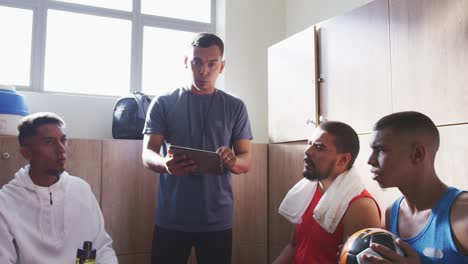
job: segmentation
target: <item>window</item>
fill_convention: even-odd
[[[132,0],[110,0],[112,1],[106,0],[62,0],[60,1],[71,3],[81,4],[90,6],[94,6],[120,10],[131,11],[132,9]]]
[[[190,20],[208,23],[210,22],[210,16],[211,4],[210,0],[201,0],[197,1],[189,0],[173,0],[169,1],[165,0],[142,0],[142,9],[143,13],[167,17],[179,18],[180,19]]]
[[[20,90],[44,92],[121,96],[133,91],[142,91],[148,94],[157,95],[176,88],[186,83],[186,71],[184,67],[184,56],[192,38],[199,32],[214,32],[214,0],[174,0],[168,1],[144,0],[0,0],[0,36],[8,36],[8,41],[0,40],[0,83],[15,85]]]
[[[44,91],[64,92],[115,95],[128,93],[130,81],[130,61],[131,41],[129,37],[131,33],[131,21],[51,10],[48,15],[47,37]]]
[[[185,69],[184,60],[185,53],[190,45],[190,41],[195,35],[195,33],[185,32],[149,27],[145,27],[144,34],[144,39],[143,52],[144,56],[143,61],[143,92],[149,94],[156,94],[168,92],[187,83],[187,74],[192,73]],[[170,72],[169,76],[160,73]],[[162,40],[171,40],[169,41],[160,41]]]
[[[0,83],[9,84],[15,84],[24,86],[29,85],[30,73],[32,24],[32,11],[23,9],[6,7],[0,6],[0,79]]]

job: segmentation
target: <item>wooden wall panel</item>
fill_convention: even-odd
[[[267,263],[267,254],[268,250],[267,247],[267,243],[263,244],[241,245],[238,244],[233,245],[232,252],[232,264],[256,264]],[[196,254],[194,249],[192,249],[192,253],[189,258],[187,264],[197,264]]]
[[[102,209],[106,223],[107,230],[114,240],[114,248],[118,254],[145,254],[151,252],[151,245],[154,222],[154,211],[156,198],[157,182],[157,175],[143,167],[141,157],[142,141],[134,140],[104,140],[103,145],[102,202]]]
[[[468,113],[466,106],[468,102],[468,51],[467,47],[468,39],[468,0],[391,0],[390,5],[391,53],[392,69],[392,95],[394,111],[413,110],[422,112],[430,116],[437,125],[468,122]],[[374,87],[367,87],[368,91]]]
[[[269,144],[268,149],[269,184],[268,191],[269,196],[268,199],[268,246],[269,250],[268,261],[270,263],[277,257],[283,247],[290,241],[294,225],[288,221],[278,213],[279,206],[286,194],[293,185],[303,178],[302,173],[304,165],[303,166],[304,153],[307,147],[306,142],[295,142],[297,143],[279,144]]]
[[[388,16],[388,0],[376,0],[364,6],[347,13],[341,16],[335,17],[319,24],[319,46],[320,76],[324,80],[320,85],[320,114],[329,120],[342,121],[349,124],[359,133],[371,132],[373,122],[382,116],[392,112],[391,99],[390,51]]]
[[[83,179],[90,184],[92,190],[96,198],[101,205],[101,176],[102,154],[102,140],[76,139],[68,139],[68,156],[66,164],[66,169],[69,174]]]
[[[267,263],[267,244],[258,244],[256,245],[247,245],[233,246],[233,255],[232,264],[258,264]]]
[[[118,258],[119,264],[151,264],[151,255],[149,254],[136,254],[134,255],[118,255]]]
[[[14,174],[23,166],[28,163],[22,156],[19,151],[19,145],[17,137],[11,136],[0,136],[0,187],[7,183],[14,178]]]
[[[252,166],[250,172],[240,175],[232,175],[232,184],[234,196],[234,212],[233,235],[233,245],[238,246],[253,246],[258,244],[262,244],[266,245],[267,241],[267,153],[267,144],[252,144]]]
[[[269,243],[268,252],[268,262],[266,263],[271,263],[280,255],[282,251],[285,247],[286,244],[282,245],[276,244],[278,245],[271,245],[271,243]],[[289,231],[291,233],[293,229],[292,230],[292,225]]]

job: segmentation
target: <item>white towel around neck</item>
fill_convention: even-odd
[[[318,223],[329,233],[333,233],[348,207],[349,202],[363,191],[365,187],[360,177],[357,173],[356,169],[352,168],[338,176],[323,195],[317,205],[314,211],[313,216]],[[282,215],[291,222],[296,224],[302,222],[302,216],[308,207],[317,188],[318,182],[309,180],[304,178],[294,185],[286,195],[281,204],[278,211]]]

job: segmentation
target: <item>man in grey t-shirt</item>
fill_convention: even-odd
[[[195,247],[198,263],[231,263],[232,247],[232,223],[233,201],[231,182],[231,173],[238,174],[249,172],[251,160],[251,143],[252,135],[246,107],[241,100],[214,87],[217,78],[224,68],[223,52],[224,45],[221,39],[214,34],[202,33],[193,40],[191,54],[185,57],[185,66],[192,71],[192,82],[190,87],[182,87],[169,94],[154,99],[151,103],[145,126],[142,159],[146,167],[160,174],[159,179],[152,253],[152,263],[186,263],[192,247]],[[197,172],[197,163],[183,155],[173,155],[167,152],[168,144],[219,152],[225,169],[223,175],[208,175]]]

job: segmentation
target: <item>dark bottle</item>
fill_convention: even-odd
[[[92,249],[92,242],[90,241],[85,241],[83,245],[83,248],[78,248],[77,253],[76,260],[76,264],[95,264],[96,254],[96,249]]]

